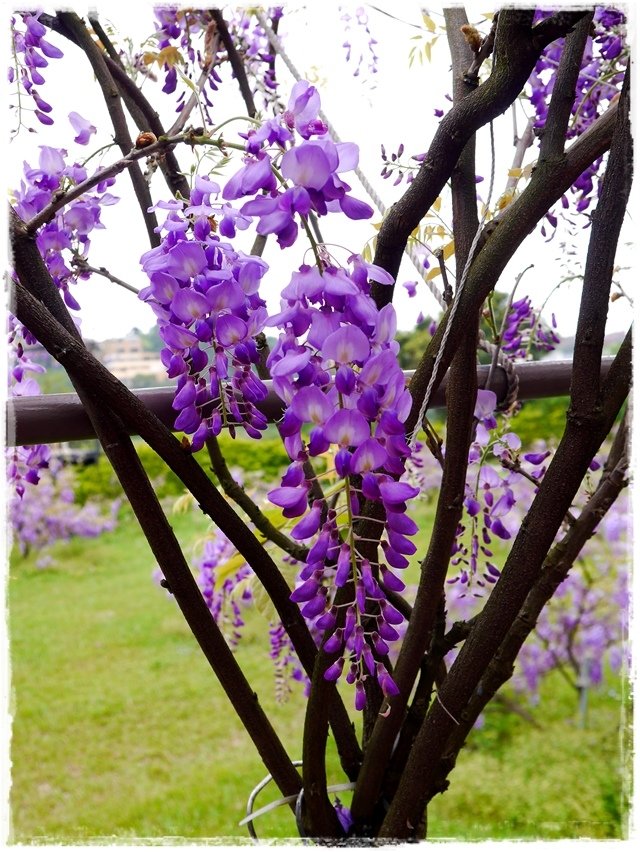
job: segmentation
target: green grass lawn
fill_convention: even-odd
[[[78,540],[56,546],[57,567],[37,570],[34,557],[13,556],[9,579],[13,725],[11,802],[13,843],[77,843],[93,838],[191,838],[248,837],[239,826],[251,788],[267,773],[173,602],[152,581],[153,557],[131,518],[125,518],[118,529],[95,540]],[[622,700],[623,684],[612,678],[604,689],[591,693],[588,727],[579,727],[575,697],[561,678],[549,678],[535,713],[540,729],[504,711],[488,711],[483,728],[475,732],[452,775],[450,790],[430,805],[429,836],[465,839],[502,838],[623,837],[625,823]],[[288,704],[277,704],[262,615],[248,611],[246,633],[237,656],[292,757],[299,758],[305,700],[297,686]],[[290,837],[296,833],[290,811],[280,808],[255,822],[260,837]],[[191,513],[171,518],[177,534],[185,544],[206,530],[206,520]],[[272,785],[259,795],[257,807],[279,795]],[[331,760],[330,781],[343,782],[336,759]]]

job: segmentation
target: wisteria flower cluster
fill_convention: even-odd
[[[174,428],[192,435],[192,450],[201,449],[208,437],[219,435],[224,424],[234,434],[235,426],[240,424],[251,437],[259,437],[267,424],[266,418],[255,405],[267,396],[266,387],[251,368],[261,358],[254,337],[262,331],[267,317],[266,307],[257,290],[268,265],[259,258],[237,252],[214,231],[215,214],[224,214],[223,207],[214,201],[220,191],[219,186],[205,176],[197,176],[187,208],[179,201],[159,202],[157,207],[170,210],[162,229],[165,233],[160,246],[145,253],[140,261],[151,282],[139,294],[156,313],[161,338],[165,344],[161,357],[170,378],[178,378],[173,407],[178,413]]]
[[[526,296],[511,303],[507,314],[501,341],[501,350],[512,360],[526,359],[530,357],[533,349],[541,351],[553,351],[560,342],[560,338],[556,331],[557,325],[555,315],[551,315],[551,327],[544,323],[541,316],[541,312],[534,309],[530,298]]]
[[[412,404],[397,357],[395,309],[390,305],[378,312],[369,292],[369,281],[391,284],[389,274],[353,255],[350,269],[300,267],[282,293],[282,312],[267,321],[284,329],[268,360],[274,387],[287,406],[279,428],[292,461],[280,484],[267,497],[290,518],[302,516],[290,535],[309,544],[309,552],[292,599],[302,605],[302,614],[313,621],[318,630],[330,632],[322,647],[338,659],[326,670],[325,679],[338,680],[348,659],[347,682],[356,684],[355,708],[362,709],[366,701],[364,679],[375,675],[385,695],[396,694],[396,687],[383,661],[389,651],[389,643],[398,639],[403,616],[388,600],[386,591],[401,591],[405,585],[394,571],[406,568],[416,548],[410,538],[418,527],[407,515],[407,503],[419,490],[401,479],[409,452],[403,425]],[[317,499],[309,507],[311,484],[304,463],[332,451],[337,480],[335,505],[328,509]],[[366,499],[378,504],[383,513],[383,537],[374,543],[375,558],[366,555],[368,541],[359,536],[358,525]],[[349,588],[342,618],[334,600],[337,589]]]
[[[156,36],[159,53],[141,57],[146,61],[155,60],[162,64],[165,75],[162,91],[166,94],[171,94],[176,91],[178,80],[178,66],[183,65],[187,77],[195,81],[206,64],[211,66],[207,82],[212,91],[217,91],[221,80],[213,64],[214,33],[215,27],[210,10],[184,9],[170,7],[154,9],[156,21]],[[204,86],[201,93],[201,104],[206,118],[210,121],[208,110],[213,106]],[[186,89],[182,89],[178,97],[176,111],[181,112],[186,103]],[[204,42],[201,49],[195,36],[205,33]],[[177,42],[184,55],[179,50],[173,42]]]
[[[158,53],[147,53],[141,57],[142,63],[156,61],[162,64],[165,76],[162,91],[167,94],[175,93],[178,82],[178,67],[182,66],[188,79],[195,82],[203,69],[208,68],[207,84],[210,91],[217,92],[222,81],[217,67],[227,58],[224,45],[218,37],[216,24],[209,10],[168,7],[155,10]],[[255,92],[260,93],[266,107],[275,105],[277,101],[277,84],[274,71],[274,56],[270,48],[268,38],[262,26],[254,20],[250,10],[238,10],[226,21],[237,52],[242,56],[245,69],[253,80]],[[213,105],[205,88],[202,89],[202,105],[205,118],[211,123],[212,116],[209,111]],[[176,111],[181,112],[186,103],[187,90],[183,88],[178,95]],[[276,7],[267,12],[274,22],[282,16],[282,8]],[[204,35],[201,45],[197,38]]]
[[[49,65],[48,59],[62,58],[63,52],[46,38],[47,28],[38,20],[41,12],[35,13],[25,12],[11,18],[11,29],[13,40],[13,51],[15,66],[9,66],[8,77],[10,83],[16,83],[34,102],[34,113],[39,122],[44,125],[51,125],[55,122],[51,114],[54,108],[39,95],[39,87],[45,85],[45,79],[41,71]],[[18,122],[22,123],[21,113]],[[20,112],[25,108],[19,106]]]
[[[300,228],[298,216],[305,221],[311,212],[321,216],[340,211],[353,220],[368,218],[373,214],[372,207],[348,194],[352,188],[338,176],[357,167],[359,152],[354,143],[335,143],[329,138],[325,124],[319,119],[320,99],[317,90],[306,81],[300,81],[293,86],[287,108],[282,116],[265,122],[259,129],[249,131],[246,139],[244,165],[225,185],[222,196],[230,201],[253,196],[241,207],[240,214],[258,219],[256,231],[262,235],[275,234],[281,248],[291,246],[297,238]],[[278,187],[276,163],[283,178],[292,184]],[[274,154],[270,153],[268,146],[275,146]],[[294,131],[302,140],[295,141]],[[292,146],[283,152],[286,145],[294,142]]]
[[[80,278],[86,278],[91,274],[73,265],[76,259],[86,260],[91,243],[90,238],[91,231],[105,227],[101,220],[102,208],[117,203],[119,199],[106,190],[115,183],[115,178],[107,178],[96,186],[95,192],[89,192],[60,210],[51,221],[38,231],[36,242],[55,284],[59,288],[68,307],[79,311],[80,306],[68,287]],[[47,206],[56,192],[64,191],[86,179],[88,175],[86,168],[78,163],[66,163],[68,155],[65,150],[41,145],[38,168],[25,163],[24,176],[19,188],[13,192],[13,205],[16,212],[24,221],[28,221]],[[78,135],[88,132],[84,120],[79,115],[76,124]]]
[[[579,136],[603,113],[617,96],[621,87],[628,48],[625,44],[626,18],[619,10],[599,6],[595,11],[592,34],[588,39],[576,87],[576,93],[567,134],[569,139]],[[543,131],[551,98],[554,76],[548,72],[557,70],[564,46],[564,39],[559,39],[547,46],[540,57],[529,80],[530,94],[528,98],[535,111],[534,130]],[[576,197],[576,212],[587,212],[595,202],[594,184],[601,162],[599,158],[576,181],[571,190]],[[545,14],[540,11],[536,13],[537,20]],[[563,198],[563,208],[568,207],[568,201]],[[547,218],[555,229],[553,218]]]
[[[245,67],[254,82],[254,95],[260,93],[265,109],[278,106],[278,85],[275,74],[275,57],[265,30],[252,16],[248,10],[237,9],[229,22],[229,30],[239,51],[243,57]],[[281,19],[283,11],[281,7],[269,8],[267,15],[273,26]]]
[[[369,17],[363,6],[357,6],[352,13],[343,7],[341,16],[344,26],[345,40],[343,44],[346,62],[354,67],[353,77],[360,76],[363,70],[369,75],[375,75],[378,70],[378,57],[376,53],[377,40],[373,36],[369,24]]]
[[[247,564],[242,565],[231,575],[218,582],[217,569],[235,553],[235,548],[223,533],[216,531],[214,535],[207,537],[201,556],[197,564],[197,579],[205,601],[217,624],[221,627],[230,646],[235,649],[241,638],[241,631],[244,626],[242,611],[252,600],[251,586],[247,581],[253,573]]]
[[[32,551],[38,552],[37,567],[44,568],[50,566],[55,561],[50,547],[57,541],[69,541],[73,536],[94,538],[116,527],[120,501],[114,501],[107,507],[95,501],[88,501],[81,505],[77,503],[74,491],[74,471],[63,466],[59,460],[51,457],[50,447],[37,446],[32,448],[20,447],[14,450],[14,459],[8,466],[23,464],[33,470],[33,464],[27,457],[34,452],[43,457],[46,453],[46,467],[41,467],[37,475],[38,487],[25,487],[20,483],[9,499],[8,513],[11,529],[20,552],[25,555]],[[36,477],[27,474],[24,480],[32,485],[36,483]]]

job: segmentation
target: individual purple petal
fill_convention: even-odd
[[[268,492],[267,497],[274,504],[283,508],[292,508],[297,506],[302,498],[306,501],[307,489],[305,488],[285,486],[276,488]]]
[[[189,288],[181,288],[175,294],[171,303],[171,310],[180,321],[190,323],[208,313],[209,307],[207,300],[203,295]]]
[[[299,349],[293,349],[286,353],[284,357],[271,366],[271,375],[276,377],[283,376],[293,376],[296,372],[300,372],[309,362],[311,357],[311,351],[304,346]]]
[[[387,459],[387,454],[385,449],[375,438],[368,438],[355,450],[352,460],[352,468],[354,473],[359,473],[375,470],[383,465]]]
[[[402,482],[386,481],[379,484],[381,496],[384,502],[392,504],[397,503],[401,503],[418,495],[420,490],[418,487],[412,486],[407,483]]]
[[[407,538],[399,533],[395,532],[392,530],[388,530],[387,533],[389,543],[393,549],[399,553],[406,555],[414,555],[417,549],[416,545]]]
[[[324,356],[338,364],[348,364],[354,362],[364,362],[368,357],[370,350],[370,346],[366,336],[360,329],[354,326],[344,326],[328,336],[323,344],[323,352]]]
[[[406,514],[392,512],[388,514],[386,523],[390,529],[405,535],[414,535],[418,530],[418,526],[416,522]]]
[[[343,447],[336,453],[334,462],[337,475],[341,478],[346,478],[353,472],[352,469],[351,462],[352,456],[349,450]]]
[[[339,628],[323,643],[323,650],[328,654],[333,654],[339,651],[343,647],[344,643],[343,634],[344,636],[344,629]]]
[[[373,214],[373,209],[366,203],[346,194],[339,199],[339,205],[343,213],[349,218],[353,220],[369,219]]]
[[[315,578],[311,578],[299,586],[291,593],[290,598],[292,601],[300,603],[309,601],[317,595],[319,586],[318,582]]]
[[[319,528],[322,515],[322,505],[321,501],[315,501],[311,510],[291,531],[292,538],[299,540],[304,540],[309,538],[317,532]]]
[[[497,404],[497,398],[495,392],[488,390],[478,389],[477,399],[474,411],[474,417],[480,420],[492,418]]]
[[[345,662],[344,658],[340,658],[329,667],[324,674],[324,679],[328,681],[335,682],[340,676],[342,672]]]
[[[356,689],[354,703],[355,709],[358,711],[362,711],[366,705],[366,694],[364,685],[362,681],[358,680],[355,685]]]
[[[225,347],[234,345],[247,338],[247,325],[243,320],[236,316],[229,314],[225,314],[218,317],[216,321],[216,335],[220,343]]]
[[[511,534],[504,526],[502,522],[498,517],[492,521],[491,526],[491,532],[493,533],[503,540],[507,540],[511,538]]]
[[[303,387],[297,392],[291,404],[291,410],[300,421],[320,425],[326,422],[331,416],[333,412],[333,407],[326,395],[317,386]]]
[[[337,588],[340,588],[346,584],[351,575],[351,553],[349,545],[345,543],[341,546],[336,567],[335,584]]]
[[[323,431],[326,438],[342,447],[357,446],[370,437],[369,425],[361,413],[355,410],[341,409],[333,414],[324,427]]]
[[[79,144],[85,145],[89,142],[91,135],[96,133],[97,131],[96,127],[87,120],[82,117],[78,112],[70,112],[68,116],[70,122],[76,134],[74,141]]]
[[[166,271],[178,278],[189,278],[198,275],[206,267],[207,262],[204,250],[200,244],[181,240],[179,243],[171,248],[168,253]]]
[[[305,606],[301,608],[301,614],[306,618],[312,619],[319,615],[324,610],[326,603],[326,595],[321,593],[305,604]],[[320,592],[326,592],[322,587]]]
[[[180,349],[189,348],[198,342],[197,336],[192,332],[179,326],[171,325],[166,325],[159,329],[160,336],[167,345],[173,348]]]
[[[464,500],[464,504],[467,510],[467,512],[471,517],[475,517],[479,513],[481,509],[481,505],[475,497],[468,497]]]
[[[400,624],[404,621],[404,616],[386,600],[380,601],[380,606],[382,617],[386,623],[391,625]]]
[[[281,164],[281,170],[284,177],[293,181],[296,185],[318,190],[322,189],[331,174],[331,165],[325,153],[320,146],[311,142],[307,142],[290,149],[284,154]]]

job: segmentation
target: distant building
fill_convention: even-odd
[[[141,338],[134,332],[130,332],[124,338],[112,339],[103,341],[98,344],[100,360],[111,372],[125,384],[132,381],[138,376],[148,376],[158,382],[163,382],[166,378],[166,372],[157,352],[144,349]]]

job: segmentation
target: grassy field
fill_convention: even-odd
[[[172,601],[152,581],[153,559],[133,520],[125,517],[117,530],[93,541],[79,540],[56,546],[57,567],[37,570],[34,557],[12,559],[9,581],[13,722],[11,799],[13,843],[79,843],[92,838],[247,838],[246,829],[238,827],[249,793],[266,772]],[[561,678],[550,678],[534,715],[540,728],[500,709],[486,713],[484,728],[475,732],[451,777],[451,789],[433,802],[429,812],[429,836],[464,839],[503,838],[621,838],[625,823],[623,751],[622,683],[612,678],[604,689],[591,693],[587,728],[579,727],[575,697]],[[304,697],[296,690],[287,704],[276,703],[263,621],[259,613],[250,611],[238,658],[293,758],[299,757]],[[255,822],[261,837],[289,837],[295,833],[292,815],[283,807]],[[190,514],[171,518],[178,537],[186,543],[206,530],[206,520]],[[271,786],[259,796],[257,807],[278,795]],[[344,781],[333,759],[329,780]]]

